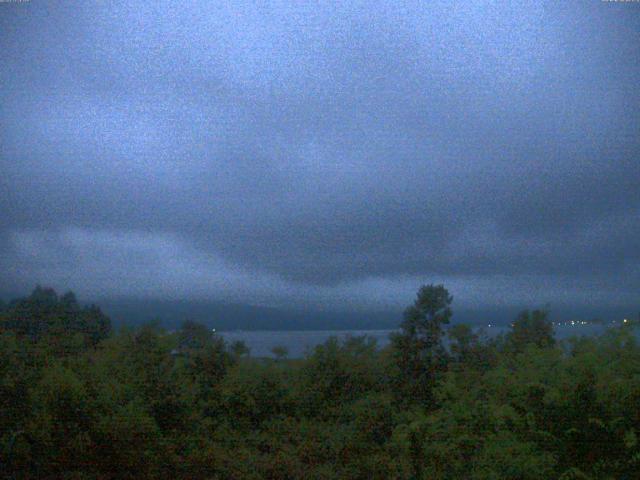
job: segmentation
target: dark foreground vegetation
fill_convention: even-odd
[[[58,297],[52,290],[37,288],[30,297],[3,306],[0,315],[0,477],[26,479],[109,479],[113,478],[258,479],[640,479],[640,349],[630,324],[610,331],[598,338],[583,338],[557,343],[544,311],[522,312],[506,336],[487,341],[462,324],[449,328],[451,297],[441,285],[421,287],[414,305],[406,310],[401,332],[382,351],[367,337],[328,341],[303,359],[253,359],[242,344],[228,345],[202,325],[187,321],[178,332],[170,334],[152,325],[113,333],[109,320],[97,307],[81,308],[72,293]]]

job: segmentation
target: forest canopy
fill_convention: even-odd
[[[188,320],[177,332],[166,332],[157,323],[114,331],[107,316],[96,306],[81,306],[72,292],[59,296],[53,289],[37,287],[30,296],[1,305],[0,323],[0,478],[78,479],[161,478],[216,479],[611,479],[636,478],[640,467],[640,351],[633,321],[595,337],[557,341],[546,311],[521,312],[504,336],[489,338],[470,326],[451,323],[453,298],[442,284],[422,286],[388,347],[379,348],[371,337],[333,338],[309,352],[303,359],[289,359],[285,346],[274,349],[275,358],[254,358],[242,342],[229,344],[202,324]]]

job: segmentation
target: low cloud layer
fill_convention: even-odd
[[[499,305],[553,302],[571,305],[637,305],[640,282],[640,66],[640,11],[632,5],[486,2],[442,3],[355,2],[345,6],[292,7],[286,2],[226,6],[197,1],[186,4],[170,2],[84,4],[35,2],[0,5],[0,168],[0,292],[21,293],[37,282],[73,289],[88,298],[119,296],[205,298],[261,304],[377,308],[406,304],[420,283],[444,280],[463,305]]]

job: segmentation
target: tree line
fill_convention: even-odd
[[[414,303],[406,309],[401,327],[386,348],[379,348],[371,337],[331,338],[300,359],[252,358],[244,343],[228,344],[203,325],[189,321],[172,334],[153,324],[113,331],[108,317],[97,306],[81,307],[72,292],[58,296],[54,290],[38,287],[31,295],[0,307],[0,479],[143,479],[168,478],[205,479],[635,479],[640,471],[640,351],[632,322],[598,336],[557,342],[546,311],[524,311],[514,320],[508,333],[492,339],[464,324],[450,325],[453,298],[442,284],[420,287]]]

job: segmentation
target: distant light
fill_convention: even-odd
[[[214,328],[212,328],[212,332],[215,332],[217,330]]]
[[[623,322],[626,323],[629,321],[626,319],[624,319]]]

